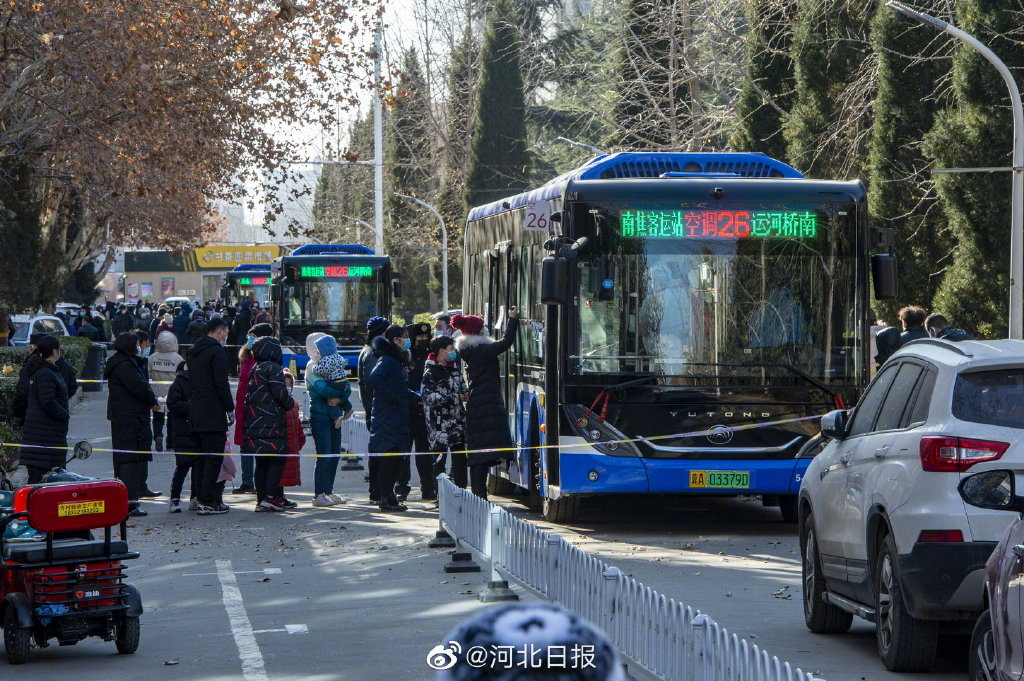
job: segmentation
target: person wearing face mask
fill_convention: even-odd
[[[187,354],[186,363],[192,387],[189,418],[194,440],[199,451],[203,456],[200,464],[199,515],[211,515],[227,513],[229,509],[223,502],[218,482],[226,444],[228,427],[234,420],[234,404],[228,380],[228,359],[224,346],[227,341],[229,331],[227,323],[222,319],[211,319],[207,326],[207,335],[194,344]]]
[[[436,476],[445,471],[447,455],[451,451],[452,466],[451,471],[453,483],[465,489],[468,482],[467,456],[464,452],[466,424],[465,403],[468,399],[468,393],[458,362],[458,353],[451,338],[442,334],[430,342],[430,353],[426,362],[421,385],[421,395],[425,410],[425,421],[428,427],[430,451],[435,455],[430,479],[434,484],[434,495],[436,499]]]
[[[149,384],[142,359],[138,357],[139,338],[135,333],[127,332],[119,335],[113,343],[114,354],[105,364],[104,375],[108,390],[107,418],[111,424],[111,436],[112,448],[117,451],[113,454],[114,475],[126,485],[129,500],[138,501],[145,486],[146,464],[152,460],[151,448],[152,436],[150,412],[159,409],[158,401]],[[146,511],[138,508],[130,514],[137,516],[147,516]]]
[[[239,382],[237,386],[235,400],[235,417],[233,442],[240,447],[244,444],[244,406],[251,372],[256,363],[252,350],[253,345],[259,338],[270,337],[274,336],[274,328],[268,324],[257,324],[250,329],[238,353],[239,373]],[[232,490],[232,494],[256,494],[254,482],[255,457],[242,454],[241,459],[241,484]]]
[[[371,427],[368,450],[372,454],[390,454],[377,457],[375,488],[379,495],[379,507],[382,512],[404,512],[408,508],[398,501],[395,490],[401,459],[393,453],[407,453],[412,445],[409,424],[410,407],[420,401],[418,393],[409,389],[408,375],[405,369],[406,350],[411,344],[406,328],[393,324],[380,336],[373,340],[372,347],[378,360],[368,378],[373,391]]]
[[[423,405],[416,402],[410,410],[410,431],[412,439],[414,455],[403,457],[396,491],[400,501],[404,501],[411,489],[411,460],[414,460],[420,482],[421,500],[428,501],[436,499],[436,483],[432,474],[433,464]],[[421,385],[426,361],[430,352],[431,326],[426,322],[407,325],[406,329],[411,341],[409,361],[407,365],[409,385],[417,389]]]
[[[26,362],[32,371],[27,387],[27,404],[22,436],[23,445],[20,456],[20,464],[27,468],[29,485],[39,483],[43,475],[53,467],[63,466],[66,459],[66,440],[70,418],[68,390],[57,364],[60,357],[60,347],[58,339],[52,336],[42,336]]]

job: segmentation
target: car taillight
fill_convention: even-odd
[[[963,534],[961,530],[923,530],[919,533],[918,543],[959,543],[964,541]]]
[[[953,437],[922,437],[920,444],[920,456],[923,470],[933,472],[964,472],[978,462],[998,460],[1009,447],[1009,443],[986,441]]]

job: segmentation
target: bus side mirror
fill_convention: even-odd
[[[278,283],[276,284],[272,284],[270,290],[271,294],[271,298],[274,302],[283,300],[282,289],[282,284]]]
[[[402,281],[399,279],[395,279],[392,281],[393,293],[393,298],[402,298]]]
[[[545,257],[542,262],[541,303],[547,305],[558,305],[567,303],[568,293],[568,277],[569,273],[568,260],[563,257]]]
[[[895,299],[898,293],[898,280],[897,261],[895,256],[890,254],[874,254],[871,259],[872,276],[875,299],[880,300]]]

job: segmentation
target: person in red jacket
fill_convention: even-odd
[[[296,401],[291,410],[286,413],[287,457],[280,484],[281,487],[296,487],[301,485],[300,466],[300,453],[306,441],[299,413],[299,407]],[[284,374],[285,384],[290,394],[293,392],[294,378],[289,371],[285,369]],[[282,496],[283,505],[287,508],[294,508],[298,505]]]
[[[240,369],[235,399],[235,430],[233,440],[234,444],[241,447],[243,443],[244,404],[251,372],[256,363],[253,357],[251,348],[257,338],[274,336],[274,328],[268,324],[258,324],[251,327],[246,337],[246,344],[242,346],[239,352]],[[232,494],[255,494],[254,478],[255,460],[253,456],[241,455],[241,485],[233,489]]]

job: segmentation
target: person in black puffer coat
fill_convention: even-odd
[[[192,320],[187,329],[186,334],[186,340],[188,344],[194,344],[207,334],[207,321],[205,313],[200,308],[192,312]]]
[[[518,309],[510,307],[508,320],[502,340],[495,342],[488,336],[482,335],[484,319],[474,316],[454,315],[452,325],[464,334],[456,340],[456,348],[465,365],[469,386],[469,397],[467,407],[467,446],[469,450],[502,449],[507,451],[468,453],[467,458],[470,469],[470,481],[472,493],[486,499],[486,477],[488,468],[502,459],[512,458],[514,444],[509,427],[509,415],[504,402],[500,372],[499,356],[513,346],[518,330]]]
[[[190,425],[197,449],[202,453],[199,497],[200,501],[199,515],[225,514],[229,509],[222,501],[222,489],[217,482],[223,461],[223,454],[227,441],[227,431],[230,419],[234,417],[234,402],[228,382],[228,357],[222,344],[226,342],[228,335],[228,326],[222,318],[213,318],[208,322],[207,335],[194,344],[187,353],[186,360],[192,388],[192,397],[190,407]]]
[[[397,488],[399,498],[402,502],[411,490],[411,460],[414,460],[420,482],[421,500],[436,500],[436,482],[432,474],[433,464],[423,404],[412,404],[410,412],[410,429],[414,455],[402,457]],[[430,350],[431,328],[429,324],[422,322],[406,325],[406,329],[411,340],[411,347],[409,352],[408,377],[410,386],[418,390],[422,382],[425,366]]]
[[[158,401],[149,384],[143,360],[137,356],[138,337],[135,333],[127,332],[119,335],[112,345],[116,353],[107,361],[104,373],[108,388],[107,418],[111,423],[112,449],[127,451],[113,454],[114,475],[126,485],[129,500],[138,500],[145,481],[146,466],[152,459],[151,449],[152,445],[151,412],[158,408]],[[139,516],[148,515],[140,507],[130,513]]]
[[[24,424],[27,409],[29,381],[38,366],[28,360],[36,352],[40,340],[49,334],[31,334],[29,346],[30,355],[21,369],[16,387],[11,409],[19,424]],[[69,400],[74,397],[79,388],[76,370],[66,361],[62,355],[58,355],[55,365],[63,378],[68,394]]]
[[[372,453],[385,453],[408,452],[411,446],[411,435],[409,425],[410,407],[419,402],[419,394],[409,389],[408,377],[404,366],[406,345],[410,342],[405,327],[393,325],[381,336],[375,338],[372,344],[374,352],[379,359],[369,376],[369,382],[373,392],[371,430],[368,450]],[[398,501],[395,490],[401,460],[400,456],[391,455],[380,457],[376,469],[376,488],[380,494],[379,505],[381,512],[402,512],[408,508]]]
[[[198,466],[201,457],[195,455],[197,450],[191,431],[189,416],[191,393],[191,386],[185,362],[181,361],[177,366],[175,377],[168,391],[166,405],[169,417],[169,443],[175,452],[175,469],[172,475],[169,513],[181,513],[180,498],[185,478],[191,474],[190,497],[190,509],[198,506],[197,496],[198,492]]]
[[[53,467],[63,466],[67,457],[66,440],[70,418],[67,388],[56,363],[59,358],[59,341],[54,336],[46,336],[40,339],[29,360],[34,369],[28,383],[28,397],[23,434],[23,442],[20,463],[27,468],[29,485],[41,482],[42,476]]]
[[[254,484],[257,496],[256,511],[285,511],[283,489],[280,482],[286,460],[283,456],[287,448],[286,413],[294,406],[294,402],[285,385],[282,363],[283,357],[279,340],[273,337],[260,337],[252,347],[253,356],[257,363],[251,372],[245,399],[242,453],[263,455],[256,457],[255,464]]]

